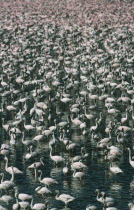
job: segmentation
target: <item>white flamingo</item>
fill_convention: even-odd
[[[64,162],[66,160],[64,158],[58,155],[54,155],[53,157],[52,153],[52,149],[51,145],[49,145],[50,149],[50,158],[57,164],[61,162]]]
[[[123,173],[123,171],[116,165],[112,165],[112,163],[111,161],[110,167],[110,171],[114,173],[115,174]]]
[[[75,198],[67,194],[60,194],[59,196],[59,191],[57,190],[56,192],[57,194],[55,198],[57,199],[55,200],[59,200],[63,202],[64,202],[65,206],[66,208],[67,206],[67,204],[72,201],[76,199]]]
[[[58,184],[58,182],[52,178],[47,178],[47,177],[42,179],[41,181],[42,173],[42,171],[41,170],[37,171],[41,174],[40,175],[38,179],[39,179],[40,183],[42,183],[46,185],[48,187],[53,184]]]
[[[6,162],[5,166],[5,170],[9,173],[12,174],[12,170],[13,170],[15,174],[20,174],[24,173],[17,168],[12,166],[10,167],[8,167],[8,158],[6,157],[4,158]]]
[[[134,162],[131,158],[131,150],[132,149],[128,148],[129,154],[129,161],[130,165],[134,168]]]

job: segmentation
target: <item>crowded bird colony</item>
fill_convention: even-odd
[[[134,148],[134,57],[133,16],[132,11],[134,7],[133,2],[115,1],[79,1],[28,1],[5,1],[1,0],[0,10],[0,136],[0,210],[20,209],[51,210],[69,209],[76,210],[94,210],[98,209],[111,210],[134,209],[133,195],[134,183],[132,179],[134,164],[133,156]],[[121,180],[127,180],[131,174],[131,185],[127,192],[122,187]],[[118,202],[122,193],[129,195],[128,199]]]

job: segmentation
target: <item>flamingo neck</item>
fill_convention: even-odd
[[[96,199],[99,200],[100,198],[100,192],[98,190]]]
[[[131,149],[129,149],[129,162],[131,162]]]
[[[10,181],[14,182],[14,171],[12,166],[12,176]]]
[[[2,173],[1,178],[2,176],[1,181],[2,184],[4,180],[4,173]]]
[[[57,200],[59,200],[59,192],[57,192],[57,194],[55,198]]]
[[[22,143],[24,143],[24,138],[25,136],[23,132],[22,139]]]
[[[74,169],[73,176],[74,177],[75,177],[76,171]]]
[[[85,115],[87,115],[86,105],[85,108]]]
[[[52,147],[50,145],[50,157],[52,157]]]
[[[18,193],[15,193],[16,203],[19,207],[18,195]]]
[[[126,119],[128,119],[128,109],[126,112]]]
[[[111,132],[109,132],[109,137],[111,140]]]
[[[32,155],[33,154],[32,145],[30,148],[30,154]]]
[[[96,124],[95,126],[97,129],[98,123],[96,119]]]
[[[32,197],[31,203],[30,206],[32,210],[33,208],[33,199]]]
[[[8,165],[8,158],[6,158],[5,170],[7,171]]]
[[[37,179],[37,172],[36,165],[35,163],[34,168],[35,180]]]
[[[42,158],[40,158],[40,162],[43,166],[44,164]]]
[[[40,182],[42,182],[41,178],[42,176],[42,170],[41,173],[38,179],[39,179]]]

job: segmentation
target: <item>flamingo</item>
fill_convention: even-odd
[[[13,170],[15,174],[20,174],[24,173],[17,168],[12,166],[10,167],[8,167],[8,158],[6,157],[4,158],[6,162],[5,166],[5,170],[9,173],[10,173],[11,175]]]
[[[66,160],[64,158],[58,155],[54,155],[53,157],[52,152],[52,148],[50,144],[49,148],[50,146],[50,158],[57,164],[61,162],[64,162]]]
[[[96,200],[100,202],[101,203],[103,203],[103,199],[104,200],[102,196],[100,198],[100,190],[98,189],[95,190],[96,196]]]
[[[115,173],[113,174],[123,173],[123,171],[116,165],[112,166],[112,161],[110,167],[111,172]]]
[[[13,199],[14,198],[9,195],[2,195],[4,196],[0,197],[0,201],[2,201],[6,203],[8,206],[9,204],[9,202],[13,200]],[[0,209],[1,209],[1,208],[0,207]]]
[[[30,200],[31,200],[32,196],[25,193],[20,193],[19,195],[18,191],[18,187],[14,187],[15,191],[15,192],[18,196],[18,197],[21,201]]]
[[[72,162],[71,167],[73,170],[80,169],[87,168],[87,166],[81,162]]]
[[[67,194],[60,194],[59,196],[59,191],[57,190],[56,192],[57,194],[55,198],[57,199],[55,200],[59,200],[63,202],[64,202],[66,209],[67,207],[67,205],[68,203],[73,201],[74,200],[76,199],[74,197]]]
[[[10,180],[5,180],[4,182],[4,174],[2,173],[0,174],[2,178],[1,180],[0,189],[7,190],[11,189],[15,186],[14,179],[14,171],[12,166],[12,176]]]
[[[31,125],[27,125],[25,124],[26,122],[26,120],[24,120],[24,128],[29,131],[29,130],[33,130],[35,128]]]
[[[33,169],[36,165],[36,168],[38,168],[43,165],[44,165],[43,161],[43,157],[42,159],[41,157],[39,162],[35,162],[29,166],[28,165],[28,169]]]
[[[18,199],[18,194],[19,193],[15,192],[16,203],[14,205],[13,203],[12,209],[15,210],[19,210],[20,208],[24,209],[28,209],[26,208],[30,207],[30,203],[26,201],[23,201],[19,202]]]
[[[97,210],[97,207],[94,205],[89,204],[86,208],[86,210]]]
[[[134,207],[133,203],[129,203],[128,206],[130,210],[134,210]]]
[[[76,178],[80,179],[81,182],[81,180],[85,175],[85,173],[80,171],[81,172],[76,172],[76,170],[74,170],[73,177]]]
[[[112,197],[106,197],[106,196],[105,192],[101,192],[102,197],[103,201],[101,202],[103,202],[105,207],[110,207],[114,205],[115,201]]]
[[[57,184],[59,183],[55,180],[51,178],[47,178],[47,177],[42,179],[41,181],[42,171],[41,170],[37,171],[41,174],[40,175],[38,179],[39,179],[40,183],[42,183],[46,185],[48,187],[53,184]]]
[[[130,165],[134,168],[134,162],[131,158],[131,150],[132,149],[128,148],[129,154],[129,161]]]
[[[46,187],[42,187],[40,186],[35,189],[35,190],[38,194],[45,195],[52,194],[52,192]]]

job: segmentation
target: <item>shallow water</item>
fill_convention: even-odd
[[[33,158],[33,160],[25,160],[24,156],[27,150],[20,142],[18,137],[16,146],[11,146],[11,153],[10,157],[9,164],[13,165],[17,167],[23,171],[23,175],[15,175],[15,183],[19,188],[19,192],[24,192],[29,194],[34,195],[34,202],[44,202],[46,199],[50,201],[50,207],[56,207],[59,209],[64,209],[64,205],[62,202],[55,200],[55,196],[54,192],[57,188],[62,193],[66,193],[71,195],[75,197],[75,200],[68,205],[68,209],[76,210],[85,209],[89,203],[97,205],[98,209],[102,209],[102,205],[96,201],[95,189],[99,189],[102,191],[106,192],[106,195],[115,198],[116,202],[115,205],[119,210],[123,209],[127,209],[128,203],[133,200],[134,180],[134,169],[130,165],[128,160],[128,156],[127,145],[125,146],[122,158],[120,162],[120,167],[124,173],[115,175],[109,170],[109,162],[104,159],[101,152],[96,151],[96,143],[91,141],[91,136],[83,137],[80,134],[80,130],[72,127],[71,130],[71,138],[78,146],[75,153],[71,152],[70,154],[73,158],[74,154],[80,154],[80,149],[81,145],[85,145],[86,151],[89,155],[88,159],[84,162],[88,167],[85,171],[85,176],[81,181],[77,179],[72,176],[73,172],[71,169],[68,176],[66,177],[63,175],[62,170],[63,165],[59,164],[56,168],[53,163],[49,157],[48,140],[41,141],[41,147],[44,149],[37,148],[39,151],[37,158]],[[35,192],[35,187],[40,186],[39,181],[34,179],[34,174],[33,170],[26,169],[34,160],[39,160],[40,155],[44,157],[44,167],[42,167],[43,175],[42,177],[50,177],[50,173],[58,182],[58,185],[54,185],[49,189],[53,192],[52,196],[47,197],[43,197],[39,195]],[[4,136],[1,129],[1,140],[3,137],[3,142],[7,138],[6,133]],[[4,162],[5,161],[1,160],[1,171],[4,172]],[[64,157],[68,157],[69,153],[63,150],[62,154]],[[6,173],[5,179],[11,177]],[[125,138],[132,138],[131,135]],[[98,111],[93,111],[97,115]],[[106,118],[107,122],[110,120]],[[115,138],[115,136],[112,137]]]

